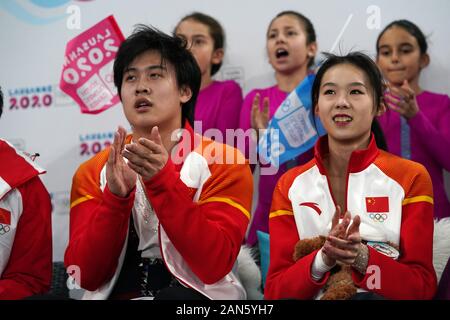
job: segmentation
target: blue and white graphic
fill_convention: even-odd
[[[5,1],[0,1],[0,11],[2,9],[23,22],[34,25],[46,25],[67,18],[66,7],[73,1],[69,0],[7,0]],[[77,0],[77,2],[85,2],[90,0]]]
[[[314,114],[311,99],[311,91],[315,76],[313,74],[307,76],[288,96],[278,108],[271,120],[265,133],[259,141],[258,146],[259,155],[267,162],[276,167],[294,158],[308,150],[313,146],[319,137],[325,134],[325,130],[320,121]]]

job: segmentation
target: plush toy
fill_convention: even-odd
[[[351,272],[351,267],[346,265],[341,265],[337,264],[331,271],[331,274],[324,288],[324,294],[321,298],[321,300],[346,300],[353,296],[357,291],[357,289],[353,282]],[[321,236],[313,238],[299,240],[296,245],[293,256],[294,261],[295,261],[321,248],[325,242],[326,238],[327,237]]]
[[[331,270],[331,274],[324,288],[324,294],[321,298],[321,300],[347,300],[357,293],[357,289],[352,278],[352,269],[349,265],[338,264]],[[319,250],[324,244],[326,240],[326,237],[322,236],[312,238],[299,240],[296,245],[294,250],[293,259],[295,261],[311,253],[316,250]],[[399,246],[389,241],[385,242],[378,242],[368,241],[367,245],[379,252],[395,260],[399,257]]]

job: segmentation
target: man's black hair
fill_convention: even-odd
[[[166,34],[156,28],[140,24],[136,26],[135,30],[120,46],[114,62],[114,83],[118,90],[119,97],[121,98],[121,89],[124,72],[129,65],[133,62],[136,57],[148,51],[155,51],[161,53],[161,64],[169,63],[174,67],[178,88],[187,87],[191,89],[192,95],[191,99],[182,105],[182,125],[187,119],[192,126],[193,124],[194,108],[200,87],[201,79],[201,72],[195,59],[186,47],[186,41]]]

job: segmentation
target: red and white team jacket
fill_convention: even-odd
[[[360,232],[363,240],[381,242],[390,241],[399,247],[400,255],[397,261],[369,246],[368,271],[365,276],[354,270],[352,275],[355,285],[363,290],[372,291],[389,299],[431,299],[436,291],[436,276],[432,263],[433,219],[433,205],[432,184],[428,173],[422,165],[393,155],[378,149],[373,136],[367,149],[353,152],[348,166],[346,192],[346,207],[343,212],[348,210],[352,216],[360,215],[361,221]],[[264,296],[269,299],[291,298],[296,299],[312,299],[317,297],[329,276],[329,271],[318,283],[312,279],[310,270],[317,251],[293,262],[294,247],[298,240],[328,234],[336,205],[332,195],[323,160],[324,155],[328,154],[328,143],[326,135],[317,142],[315,149],[315,158],[305,165],[290,170],[280,179],[274,192],[270,216],[270,264]]]
[[[184,284],[195,289],[211,299],[246,299],[246,293],[241,283],[232,271],[249,222],[253,188],[253,183],[251,171],[242,154],[230,146],[220,144],[195,134],[190,126],[186,126],[185,134],[176,148],[184,147],[180,149],[181,163],[176,164],[170,159],[164,168],[149,181],[145,183],[145,190],[149,201],[159,221],[159,239],[162,256],[170,272]],[[134,203],[135,190],[126,198],[117,197],[110,192],[106,183],[105,166],[110,149],[106,149],[80,166],[73,179],[71,198],[70,227],[70,240],[65,256],[65,266],[75,265],[79,267],[80,273],[79,281],[81,287],[90,291],[82,298],[91,299],[106,299],[113,288],[121,269],[125,253],[129,222],[133,206],[142,205]],[[231,164],[224,164],[226,157],[240,161]]]
[[[36,294],[42,294],[48,291],[50,287],[52,267],[51,201],[48,192],[38,176],[45,171],[34,163],[25,155],[18,151],[6,141],[0,139],[0,300],[7,299],[19,299]]]

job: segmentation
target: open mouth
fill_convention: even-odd
[[[283,57],[287,57],[289,54],[289,52],[287,50],[280,48],[281,49],[277,49],[275,53],[276,58],[278,59]]]
[[[151,102],[144,98],[139,98],[135,103],[135,107],[136,109],[140,109],[150,107],[153,105]]]
[[[387,71],[392,72],[403,72],[407,69],[403,68],[400,68],[402,69],[390,69]]]
[[[340,124],[344,124],[349,123],[354,119],[350,116],[346,115],[336,115],[332,118],[335,123]]]

